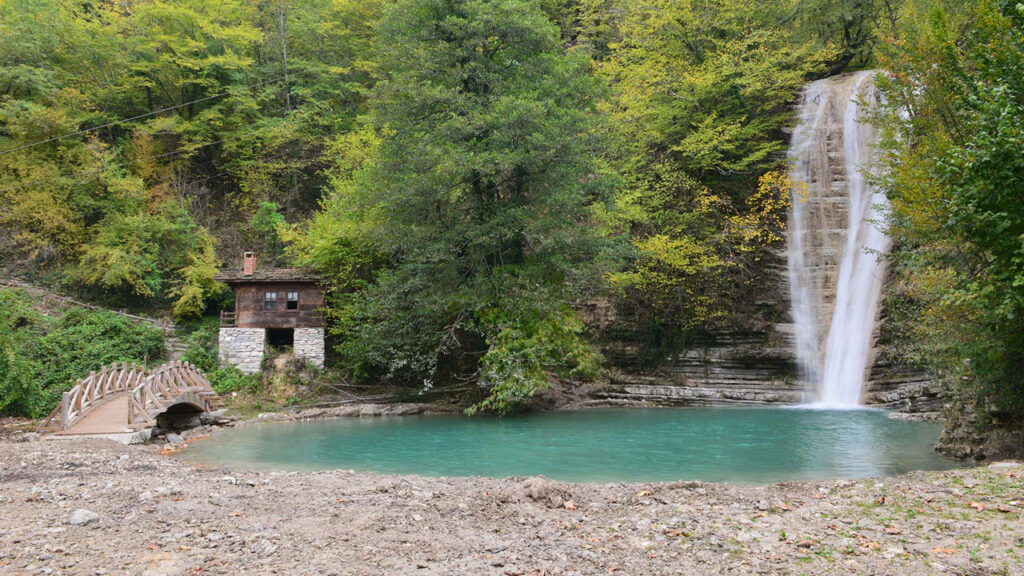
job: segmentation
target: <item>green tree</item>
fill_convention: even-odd
[[[381,26],[379,48],[388,77],[376,87],[370,117],[376,136],[371,154],[323,207],[337,230],[359,231],[349,235],[388,258],[370,286],[350,296],[338,319],[342,353],[355,369],[403,382],[441,385],[457,378],[479,379],[490,395],[479,407],[501,413],[515,409],[546,383],[548,371],[594,371],[594,352],[579,340],[582,327],[569,305],[601,268],[603,238],[594,230],[595,207],[607,204],[614,179],[600,160],[602,141],[597,137],[595,107],[602,89],[589,74],[587,59],[562,52],[557,30],[544,16],[535,2],[519,0],[441,2],[434,0],[404,0],[390,9]]]
[[[903,15],[899,38],[884,48],[884,62],[889,73],[880,84],[886,100],[877,122],[884,128],[887,172],[882,181],[892,204],[891,231],[901,248],[894,257],[897,290],[891,304],[896,325],[918,359],[930,365],[964,395],[981,400],[983,406],[1024,418],[1024,290],[1024,132],[1019,121],[1024,113],[1024,7],[1014,2],[985,1],[966,5],[940,0],[910,0]]]

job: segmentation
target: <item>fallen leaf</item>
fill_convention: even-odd
[[[563,503],[563,507],[567,510],[575,510],[577,509],[577,505],[574,501],[568,500]]]
[[[985,508],[984,504],[974,501],[973,501],[968,504],[968,508],[969,507],[976,510],[980,512],[981,511],[985,510]]]
[[[958,551],[955,549],[938,547],[932,549],[932,552],[935,553],[952,554],[954,554]]]
[[[884,528],[884,533],[887,534],[892,535],[896,535],[901,534],[901,529],[897,527],[891,526]]]
[[[237,517],[243,515],[243,512],[239,511],[229,512],[228,515],[230,517]]]
[[[644,497],[652,495],[650,490],[642,490],[638,492],[637,491],[636,497]]]
[[[792,509],[793,508],[784,503],[783,503],[779,505],[779,508],[784,511],[791,511]]]
[[[801,540],[795,545],[799,548],[810,548],[814,546],[814,542],[810,540]]]
[[[1012,512],[1012,508],[1009,507],[1005,505],[999,505],[997,508],[998,511],[1004,513],[1008,513]]]

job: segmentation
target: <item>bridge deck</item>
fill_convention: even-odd
[[[129,393],[125,392],[111,397],[102,404],[93,409],[80,420],[67,429],[57,433],[66,435],[85,434],[105,434],[120,433],[128,430],[128,417]]]

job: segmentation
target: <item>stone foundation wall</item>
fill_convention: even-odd
[[[265,330],[261,328],[233,328],[221,327],[219,334],[219,356],[221,361],[226,364],[230,364],[235,366],[245,373],[251,374],[260,372],[265,344]]]
[[[294,331],[294,341],[293,352],[296,357],[305,359],[310,363],[318,367],[323,367],[325,359],[324,328],[296,328]]]

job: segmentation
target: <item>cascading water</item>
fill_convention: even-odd
[[[873,343],[885,273],[883,255],[889,250],[891,242],[879,225],[879,208],[886,206],[886,198],[873,190],[862,172],[869,167],[876,139],[875,129],[861,117],[862,103],[870,106],[874,99],[873,71],[815,81],[805,89],[798,127],[794,134],[790,154],[793,163],[790,174],[794,187],[788,234],[788,268],[797,357],[802,376],[814,390],[810,399],[814,403],[831,407],[852,407],[860,404],[861,390],[873,356]]]

